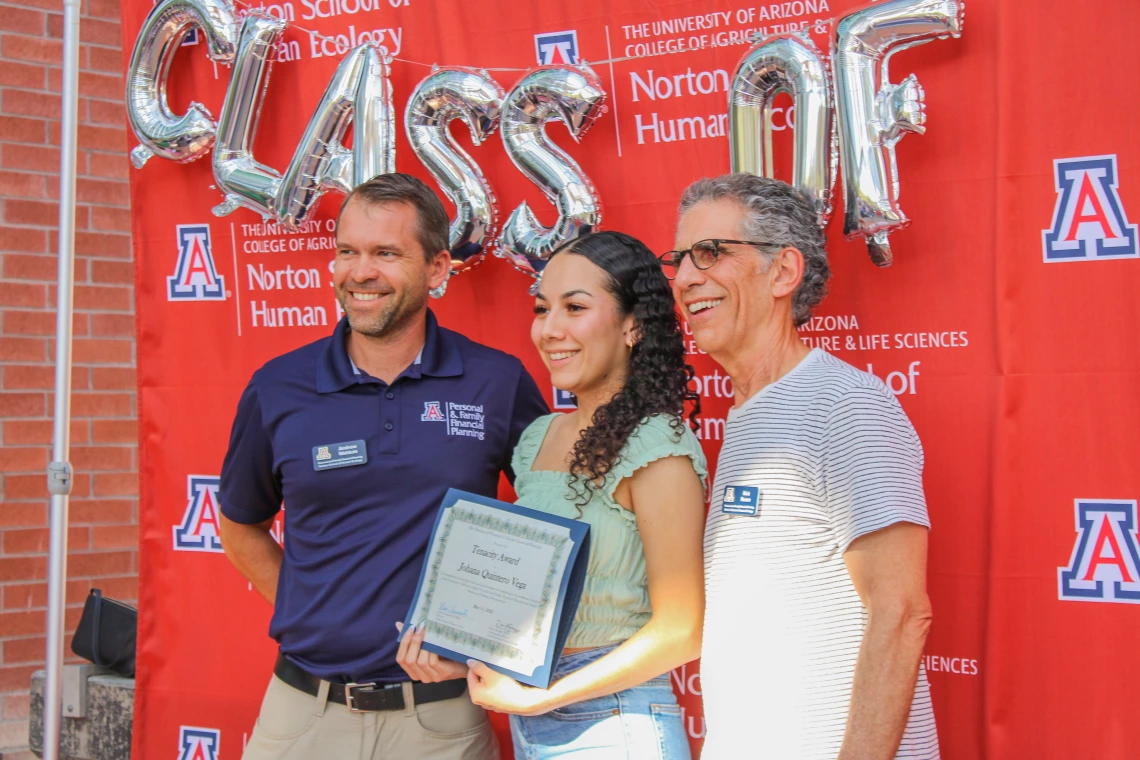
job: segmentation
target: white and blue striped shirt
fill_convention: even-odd
[[[857,656],[868,616],[849,576],[843,555],[854,539],[902,520],[929,527],[921,476],[923,455],[920,441],[900,405],[883,382],[816,348],[792,371],[729,412],[705,534],[706,610],[701,671],[707,729],[703,759],[835,760],[843,740]],[[921,669],[910,715],[897,757],[933,760],[940,756],[926,673]]]

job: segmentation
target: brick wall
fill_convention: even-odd
[[[51,453],[60,116],[62,2],[58,0],[0,0],[0,413],[0,758],[26,758],[30,674],[44,665],[48,550],[46,467]],[[83,0],[81,30],[74,351],[71,457],[75,475],[70,514],[67,608],[68,645],[88,589],[95,584],[111,596],[132,601],[137,597],[137,439],[133,285],[121,47],[118,0]]]

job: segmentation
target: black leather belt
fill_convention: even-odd
[[[344,705],[354,712],[366,712],[400,710],[405,709],[402,684],[379,685],[374,683],[332,684],[329,689],[328,701]],[[314,697],[318,695],[322,679],[303,670],[279,652],[273,673],[288,685]],[[434,683],[412,682],[415,704],[429,703],[458,697],[466,691],[467,683],[465,678]]]

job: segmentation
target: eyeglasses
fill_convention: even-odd
[[[658,259],[666,276],[670,280],[674,279],[686,256],[691,258],[695,267],[700,270],[708,270],[716,264],[722,254],[727,253],[720,248],[723,244],[736,245],[749,245],[759,247],[768,247],[780,245],[776,243],[720,239],[708,239],[694,243],[690,249],[671,251],[660,255]]]

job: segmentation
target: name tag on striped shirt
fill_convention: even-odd
[[[758,487],[729,485],[725,487],[722,502],[722,512],[727,514],[746,515],[754,516],[758,514],[760,493]]]

